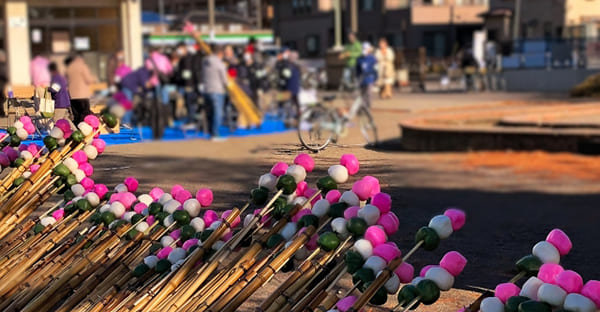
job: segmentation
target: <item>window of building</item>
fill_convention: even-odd
[[[306,47],[306,52],[308,56],[318,56],[320,52],[320,36],[318,35],[311,35],[307,36],[305,41]]]
[[[387,40],[389,45],[393,47],[403,47],[404,45],[404,34],[401,32],[397,32],[399,33],[390,33],[385,36],[386,40]]]
[[[312,0],[292,0],[292,13],[295,14],[306,14],[311,12],[312,10]]]
[[[543,29],[544,33],[544,37],[548,39],[548,38],[552,38],[553,34],[553,29],[552,22],[544,22]]]
[[[375,3],[374,5],[374,0],[361,0],[360,3],[359,8],[360,6],[360,10],[365,11],[373,11],[374,9]]]
[[[426,49],[428,56],[437,57],[444,57],[448,49],[447,38],[447,34],[444,32],[426,31],[428,32],[424,32],[424,45]]]

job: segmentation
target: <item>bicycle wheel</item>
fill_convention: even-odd
[[[367,146],[373,146],[377,145],[378,141],[377,133],[377,129],[372,116],[369,110],[363,106],[359,110],[357,113],[357,118],[361,132],[363,136],[367,142]]]
[[[298,136],[301,143],[304,147],[312,151],[320,151],[327,147],[331,140],[334,134],[335,120],[329,111],[320,105],[306,108],[300,115],[298,129]]]

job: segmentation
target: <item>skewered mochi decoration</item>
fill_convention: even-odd
[[[344,166],[348,170],[348,174],[351,175],[358,173],[360,166],[359,162],[355,155],[351,154],[343,154],[340,160],[340,165]]]
[[[328,168],[328,175],[337,183],[339,184],[344,183],[348,180],[349,176],[347,168],[341,165],[334,165]]]
[[[565,270],[557,275],[555,279],[556,284],[566,291],[568,293],[579,293],[583,287],[583,280],[581,276],[577,273],[573,271],[569,270]]]
[[[306,169],[303,167],[299,165],[292,165],[287,168],[285,174],[289,175],[293,177],[296,183],[298,183],[305,180],[306,176]]]
[[[480,305],[480,311],[483,312],[504,312],[505,308],[504,304],[499,298],[495,297],[490,297],[483,299]]]
[[[306,171],[307,172],[312,172],[315,166],[315,163],[313,158],[309,155],[305,153],[301,153],[296,156],[294,160],[294,164],[297,165],[302,166]]]
[[[313,205],[312,209],[312,213],[316,216],[320,218],[325,216],[328,212],[330,207],[330,202],[326,199],[322,199],[318,201]]]
[[[353,184],[352,191],[355,195],[356,194],[360,201],[364,201],[371,197],[373,188],[372,183],[366,180],[362,179],[357,181]]]
[[[590,299],[580,294],[572,293],[567,295],[565,299],[563,308],[566,310],[576,312],[596,312],[598,308],[594,302]]]
[[[195,218],[193,217],[197,217],[200,214],[201,206],[198,200],[194,198],[190,198],[185,201],[183,205],[183,209],[189,213],[190,217]]]

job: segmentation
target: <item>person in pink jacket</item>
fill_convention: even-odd
[[[35,88],[34,99],[36,102],[44,96],[45,90],[50,84],[51,80],[51,75],[48,69],[50,62],[47,58],[41,55],[37,55],[30,63],[30,72],[32,80],[32,83]]]

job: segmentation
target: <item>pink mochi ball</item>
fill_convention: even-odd
[[[142,214],[142,213],[144,209],[148,208],[146,204],[142,203],[137,203],[133,208],[134,211],[138,214]]]
[[[315,162],[311,156],[305,153],[300,153],[294,160],[294,164],[302,166],[306,171],[307,172],[312,172],[315,166]]]
[[[336,304],[336,308],[341,312],[347,312],[354,304],[357,300],[357,297],[355,296],[349,296],[339,300]]]
[[[165,246],[167,247],[162,248],[156,255],[158,259],[163,260],[161,259],[166,259],[170,253],[173,249],[173,248],[169,246]]]
[[[21,152],[27,150],[28,146],[27,144],[20,144],[18,148],[18,151]]]
[[[146,221],[149,226],[152,226],[156,220],[154,216],[153,215],[149,215],[148,217],[147,215]]]
[[[388,213],[381,215],[376,224],[382,226],[384,230],[387,235],[392,235],[397,232],[399,227],[399,223],[397,219],[393,213],[389,212]]]
[[[126,193],[118,193],[121,195],[120,202],[124,205],[126,209],[130,209],[135,202],[137,201],[137,196],[136,198],[135,194],[128,192],[124,192]]]
[[[414,274],[414,268],[411,264],[406,262],[402,262],[400,266],[398,266],[394,272],[399,278],[401,283],[405,283],[403,284],[409,283],[413,280]]]
[[[129,176],[124,180],[124,184],[125,184],[129,192],[136,192],[138,188],[139,184],[138,180],[131,176]]]
[[[361,201],[367,200],[371,195],[372,191],[372,184],[367,181],[363,180],[359,180],[354,183],[352,188],[352,192],[356,194]]]
[[[187,190],[181,190],[174,196],[175,200],[180,201],[178,202],[183,203],[187,200],[191,198],[192,198],[192,194]]]
[[[357,214],[360,209],[360,207],[358,206],[354,206],[347,208],[344,212],[344,218],[348,220],[352,218],[357,216]]]
[[[112,203],[117,202],[121,202],[122,198],[122,193],[113,193],[110,197],[109,202]]]
[[[61,119],[57,121],[56,120],[55,126],[63,131],[63,133],[67,133],[72,131],[70,123],[65,119]]]
[[[82,179],[80,183],[84,188],[86,191],[90,191],[93,190],[95,184],[93,180],[91,178],[87,177],[83,179]]]
[[[495,296],[499,299],[505,304],[509,298],[515,296],[519,296],[521,290],[518,286],[513,283],[503,283],[496,286],[495,291]]]
[[[379,208],[379,209],[382,215],[383,214],[389,212],[391,209],[391,197],[389,194],[383,193],[378,193],[373,196],[373,197],[371,201],[371,204]]]
[[[581,276],[577,273],[571,270],[565,270],[557,275],[555,281],[556,279],[556,284],[568,293],[579,293],[583,287],[583,280]]]
[[[107,185],[101,184],[96,184],[94,187],[94,192],[101,198],[103,198],[109,191],[109,189],[105,186]]]
[[[305,191],[303,195],[303,196],[307,198],[311,198],[312,196],[318,192],[318,191],[319,190],[308,187]],[[322,196],[319,194],[312,199],[311,204],[312,205],[314,205],[318,200],[322,199]]]
[[[384,230],[377,226],[369,226],[365,232],[364,237],[367,240],[375,247],[379,246],[387,241],[387,237],[384,231]]]
[[[178,229],[173,231],[168,235],[175,240],[179,239],[181,235],[181,231],[182,230]]]
[[[308,187],[308,183],[304,181],[300,181],[302,182],[297,183],[296,194],[298,196],[302,196]]]
[[[238,215],[234,220],[233,222],[230,222],[231,228],[234,228],[238,226],[241,222],[241,217]],[[233,210],[227,210],[223,212],[221,218],[224,220],[228,218],[231,215],[232,211]]]
[[[570,251],[572,247],[572,243],[569,237],[562,230],[558,229],[553,229],[547,236],[546,240],[557,248],[561,256],[567,255]]]
[[[161,188],[155,187],[149,193],[150,196],[152,197],[154,201],[156,201],[161,198],[161,197],[164,193],[164,192]]]
[[[30,135],[34,134],[36,130],[34,125],[31,123],[27,123],[29,124],[24,124],[23,129]]]
[[[56,220],[61,220],[64,216],[65,212],[63,208],[57,210],[52,213],[52,217]]]
[[[337,203],[341,197],[342,193],[338,190],[330,190],[326,195],[326,197],[325,197],[329,202],[331,204]]]
[[[23,125],[28,124],[32,124],[32,120],[31,119],[29,116],[21,116],[19,119],[19,120]]]
[[[85,122],[90,125],[93,129],[98,129],[99,125],[100,127],[100,122],[98,118],[94,115],[88,115],[84,118],[84,122]]]
[[[83,171],[87,178],[93,175],[94,171],[94,169],[92,165],[88,163],[84,163],[79,165],[79,169]]]
[[[377,178],[370,176],[366,176],[361,180],[365,181],[371,185],[371,193],[369,197],[371,197],[375,195],[376,194],[381,192],[379,180]]]
[[[438,265],[428,265],[424,267],[423,267],[420,272],[420,277],[425,277],[426,274],[431,268],[438,267]]]
[[[564,271],[563,267],[557,264],[551,263],[544,263],[540,268],[538,272],[538,278],[544,282],[544,283],[555,284],[556,284],[556,277],[561,273]]]
[[[340,164],[345,167],[348,171],[348,174],[351,175],[358,173],[360,166],[358,159],[352,154],[343,154],[340,160]]]
[[[32,164],[34,165],[31,165],[29,169],[30,169],[30,171],[32,174],[38,171],[41,166],[42,165],[36,164]]]
[[[104,152],[106,145],[105,141],[101,139],[95,139],[92,141],[92,145],[97,149],[98,153],[98,154],[102,154]]]
[[[230,232],[225,233],[221,238],[222,241],[226,242],[230,240],[233,236],[233,232],[232,231],[228,231]]]
[[[581,291],[581,294],[591,300],[596,304],[596,307],[600,307],[600,281],[594,280],[589,280],[583,287]]]
[[[466,216],[465,212],[459,209],[453,208],[452,208],[445,210],[444,215],[450,218],[452,224],[453,230],[454,231],[461,229],[464,225],[466,221]]]
[[[207,207],[211,205],[213,201],[213,193],[210,189],[206,188],[204,188],[199,190],[196,194],[196,198],[199,202],[202,207]]]
[[[178,192],[184,190],[183,186],[182,186],[178,184],[174,185],[171,189],[171,193],[172,197],[175,197]]]
[[[8,157],[5,153],[1,153],[0,156],[0,165],[3,167],[9,167],[11,163],[10,159]]]
[[[29,144],[26,150],[30,152],[33,156],[37,155],[39,150],[40,150],[40,147],[35,144]]]
[[[18,158],[19,157],[19,153],[9,146],[7,146],[2,149],[3,153],[4,152],[11,162],[12,162]]]
[[[305,243],[305,247],[310,251],[314,251],[318,246],[318,235],[316,234],[314,235],[313,235],[309,241]],[[304,228],[300,230],[303,231],[307,228]]]
[[[199,240],[195,238],[191,238],[184,242],[182,248],[187,251],[192,247],[196,245],[197,245]]]
[[[463,270],[467,263],[467,259],[457,251],[453,251],[446,253],[440,262],[440,266],[454,276],[459,275]]]
[[[380,257],[385,260],[388,263],[401,255],[401,251],[396,247],[392,245],[388,244],[380,244],[373,249],[373,254]]]
[[[285,174],[288,168],[288,166],[286,163],[282,162],[277,162],[272,168],[270,172],[271,172],[271,174],[278,177]]]
[[[88,162],[88,158],[86,154],[83,150],[76,151],[78,152],[73,153],[71,157],[80,165],[84,163]]]
[[[206,210],[203,217],[204,222],[206,227],[210,227],[210,225],[219,219],[218,214],[213,210]]]
[[[306,209],[302,209],[299,211],[293,216],[292,217],[292,222],[297,223],[300,219],[302,217],[306,215],[308,215],[312,214],[312,210],[310,209],[304,208]]]

